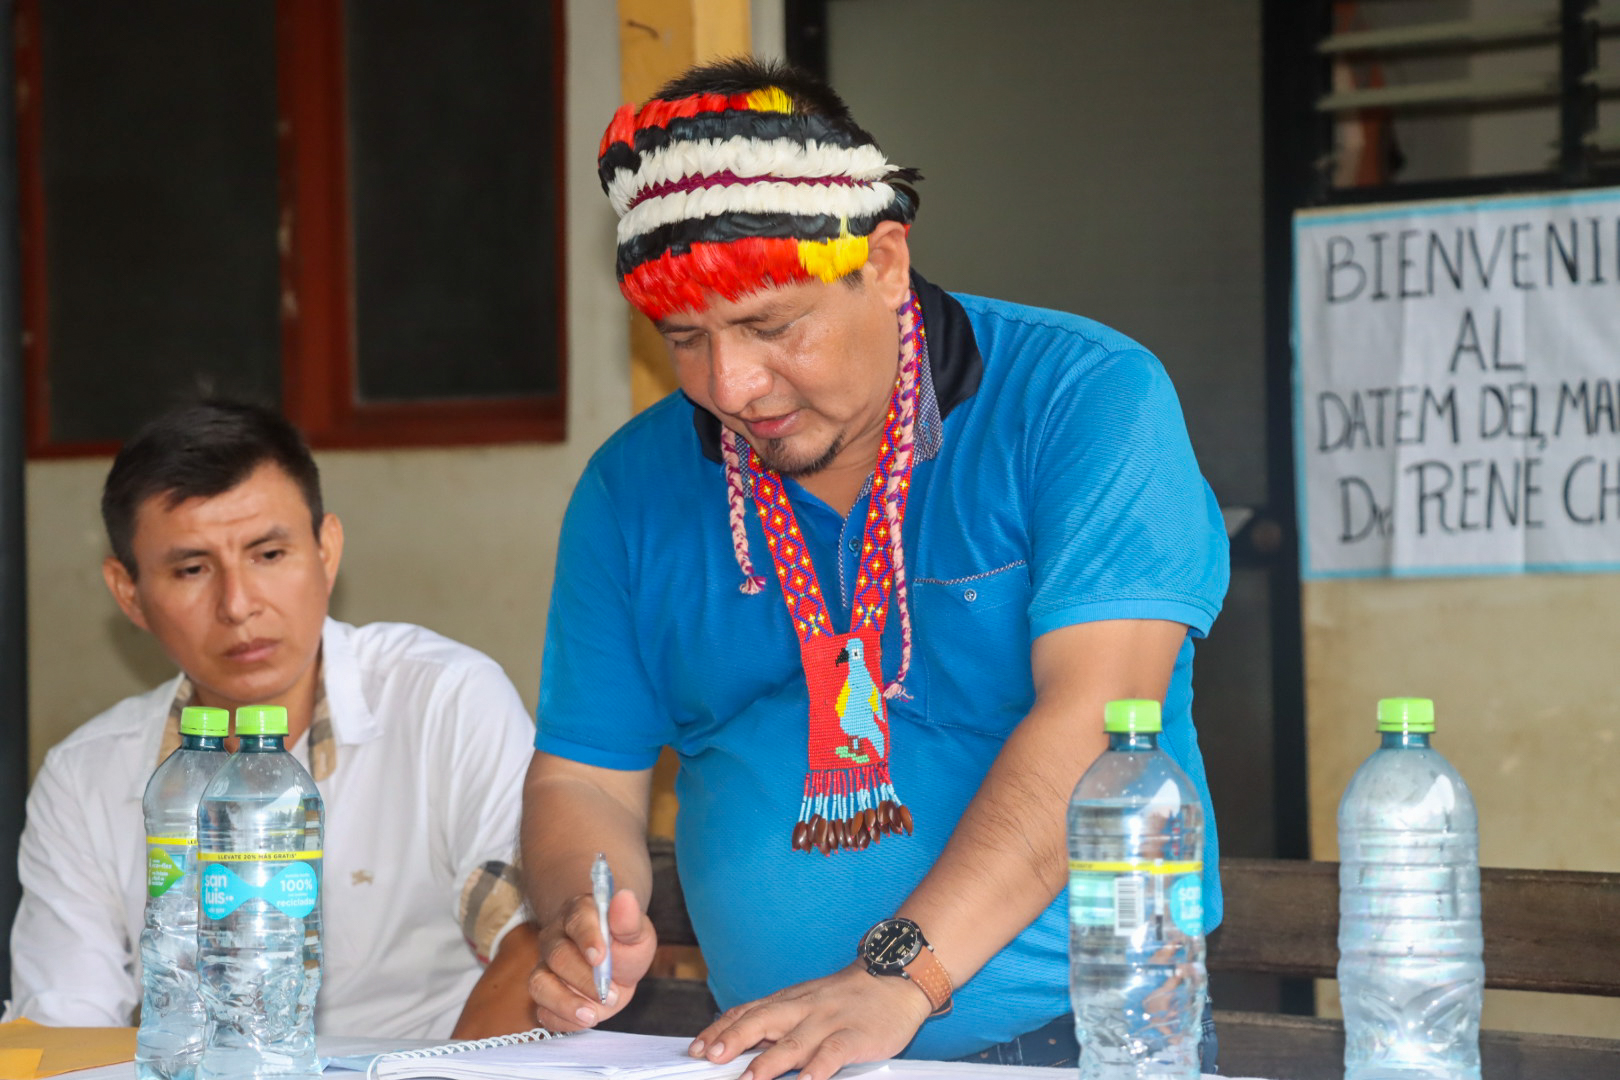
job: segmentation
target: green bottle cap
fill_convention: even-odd
[[[288,730],[286,708],[278,706],[245,706],[238,709],[236,713],[236,732],[238,736],[286,735]]]
[[[219,738],[229,734],[230,715],[228,710],[220,708],[189,706],[182,710],[180,729],[183,735]]]
[[[1110,701],[1105,706],[1105,733],[1158,733],[1162,727],[1160,702],[1152,700],[1127,700]]]
[[[1382,732],[1404,732],[1426,734],[1434,732],[1434,708],[1432,700],[1420,698],[1391,698],[1379,700],[1377,708],[1378,730]]]

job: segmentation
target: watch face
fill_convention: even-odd
[[[861,952],[871,968],[882,974],[898,974],[919,954],[921,947],[921,934],[916,924],[897,919],[891,919],[878,924],[868,934],[863,943]]]

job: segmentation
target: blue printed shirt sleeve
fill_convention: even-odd
[[[543,654],[536,737],[536,749],[588,765],[624,770],[652,768],[662,746],[673,742],[675,730],[667,709],[662,706],[641,659],[631,589],[636,577],[623,530],[601,473],[594,462],[578,483],[563,520]]]
[[[1108,352],[1093,362],[1077,361],[1066,370],[1036,431],[1030,478],[1032,599],[1029,611],[1033,636],[1067,625],[1112,619],[1159,619],[1183,623],[1199,638],[1209,631],[1227,588],[1229,565],[1227,542],[1219,508],[1197,465],[1174,388],[1159,362],[1143,350]]]

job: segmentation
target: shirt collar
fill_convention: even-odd
[[[334,743],[341,745],[354,745],[371,740],[382,733],[382,728],[369,703],[362,687],[360,666],[353,644],[355,629],[352,625],[327,617],[323,634],[324,692],[330,704],[330,721]]]
[[[317,659],[317,696],[308,734],[308,755],[313,779],[320,782],[328,778],[338,766],[338,746],[366,741],[378,734],[378,725],[360,687],[358,668],[351,641],[352,627],[328,617],[323,628],[322,649]],[[189,678],[182,673],[172,697],[157,758],[159,765],[181,744],[180,722],[182,711],[195,699],[195,687]]]
[[[929,361],[918,383],[917,460],[926,461],[937,455],[943,440],[943,422],[953,409],[975,394],[982,378],[983,362],[969,318],[959,301],[914,271],[910,276],[923,313]],[[703,455],[718,464],[723,461],[720,448],[721,423],[713,414],[693,403],[693,423]]]

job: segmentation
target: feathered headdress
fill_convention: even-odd
[[[868,260],[868,236],[882,220],[911,225],[920,201],[910,183],[921,178],[916,170],[890,164],[870,135],[848,118],[813,106],[801,108],[784,88],[773,86],[740,93],[702,93],[619,108],[604,135],[599,150],[599,178],[619,218],[616,271],[625,298],[655,321],[678,311],[702,311],[710,292],[732,300],[767,287],[811,280],[834,281],[860,269]],[[766,582],[754,572],[745,527],[745,500],[752,491],[746,443],[726,430],[721,439],[734,553],[747,595],[761,592]],[[895,485],[904,485],[912,455],[916,369],[923,340],[914,295],[902,312],[902,386],[898,394],[896,445],[902,447],[903,466],[894,473]],[[899,486],[883,492],[882,543],[890,559],[902,628],[902,664],[884,696],[899,695],[912,658],[912,632],[901,545]]]
[[[599,152],[599,176],[618,216],[617,273],[625,298],[655,321],[677,311],[703,310],[706,290],[733,299],[764,287],[814,279],[832,281],[858,269],[867,261],[867,237],[880,221],[893,220],[909,226],[916,213],[915,170],[890,165],[870,135],[852,123],[818,113],[798,111],[786,91],[775,87],[744,93],[707,93],[620,107],[604,135]]]

